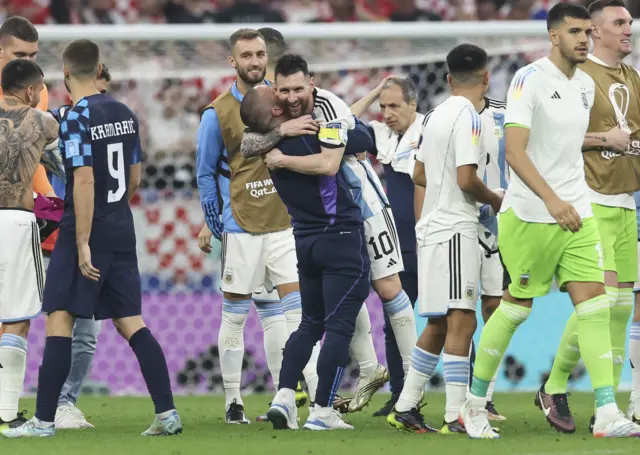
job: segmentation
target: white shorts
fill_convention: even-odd
[[[253,292],[252,297],[253,302],[266,303],[272,303],[279,302],[280,298],[278,293],[276,289],[269,291],[266,287],[262,286],[259,290]]]
[[[294,238],[292,229],[272,233],[256,235],[245,233],[224,233],[222,240],[222,268],[221,291],[244,295],[249,295],[265,286],[268,291],[279,285],[298,282],[297,261]]]
[[[43,257],[41,250],[39,231],[35,216],[32,212],[22,210],[0,209],[0,322],[17,322],[32,319],[41,313],[44,285]]]
[[[373,281],[387,277],[400,272],[404,270],[404,268],[398,236],[393,214],[390,208],[384,207],[381,212],[365,220],[364,221],[364,230],[371,266],[370,279]]]
[[[487,257],[485,249],[479,246],[480,262],[481,266],[480,273],[480,296],[502,297],[503,293],[503,288],[504,270],[498,253],[495,253],[488,257]]]
[[[451,239],[443,243],[418,246],[418,306],[420,317],[441,317],[446,315],[450,309],[458,309],[475,310],[478,297],[478,289],[480,274],[480,257],[478,253],[478,242],[477,237],[469,238],[456,233]]]

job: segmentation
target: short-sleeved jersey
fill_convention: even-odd
[[[457,233],[470,238],[477,237],[478,218],[479,214],[476,201],[460,189],[457,182],[457,168],[466,165],[477,166],[478,176],[482,179],[484,175],[487,157],[482,147],[482,121],[474,106],[466,97],[452,96],[437,107],[425,117],[425,125],[416,159],[424,163],[427,184],[421,216],[416,226],[417,241],[422,245],[445,242]]]
[[[90,241],[90,246],[93,251],[109,252],[114,251],[134,251],[136,242],[132,215],[128,200],[128,190],[131,166],[141,162],[141,148],[137,118],[127,106],[106,95],[98,94],[83,98],[64,115],[60,127],[60,151],[67,169],[67,177],[64,214],[61,223],[60,236],[75,236],[74,185],[74,170],[81,167],[92,167],[94,176],[94,210]]]
[[[319,138],[322,146],[327,148],[338,147],[346,147],[348,138],[348,132],[354,129],[357,121],[353,115],[349,106],[341,99],[331,92],[323,89],[314,89],[314,107],[313,116],[320,124]],[[362,216],[366,219],[382,211],[389,203],[379,179],[368,160],[359,160],[354,154],[344,156],[340,171],[350,189],[355,200],[361,210]]]
[[[588,187],[585,178],[582,146],[589,123],[590,110],[594,102],[595,88],[594,81],[585,73],[577,68],[571,80],[547,58],[543,58],[517,71],[508,93],[505,127],[519,127],[531,129],[526,152],[538,171],[559,198],[573,205],[582,218],[592,216]],[[527,222],[556,223],[544,203],[513,171],[502,206],[503,212],[511,208],[520,219]]]
[[[286,169],[270,170],[274,185],[292,218],[292,223],[295,235],[302,236],[328,232],[333,232],[362,227],[362,219],[359,207],[353,200],[350,190],[340,172],[334,176],[322,176],[302,174]],[[320,153],[321,147],[319,138],[311,136],[299,136],[281,141],[278,146],[283,154],[291,156],[305,156]]]

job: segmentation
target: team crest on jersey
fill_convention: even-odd
[[[527,287],[529,284],[530,279],[530,275],[528,273],[526,274],[521,274],[519,278],[519,285],[522,287]]]
[[[581,96],[584,108],[587,109],[589,109],[588,100],[586,94],[587,93],[582,92]]]
[[[474,300],[475,298],[475,286],[471,285],[473,284],[468,284],[466,288],[465,289],[465,299],[468,300]]]
[[[228,285],[230,285],[232,284],[234,280],[233,275],[233,271],[230,269],[225,269],[223,275],[223,282]]]

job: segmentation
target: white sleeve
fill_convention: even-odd
[[[455,155],[456,167],[468,165],[479,165],[481,151],[482,121],[478,113],[467,105],[459,115],[453,127],[453,136],[452,145]]]
[[[349,106],[342,100],[335,95],[332,99],[324,98],[325,101],[321,101],[321,109],[326,110],[326,114],[327,122],[320,122],[320,128],[318,137],[322,146],[328,148],[341,148],[346,146],[347,142],[347,132],[355,128],[355,118],[351,111]]]
[[[517,73],[512,82],[507,95],[507,107],[505,117],[505,126],[518,126],[530,129],[532,124],[533,115],[537,102],[535,68],[527,67]]]

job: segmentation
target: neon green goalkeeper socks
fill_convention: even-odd
[[[612,350],[610,332],[610,301],[606,294],[590,299],[575,306],[579,344],[581,353],[587,370],[591,379],[593,390],[608,390],[609,387],[614,388]],[[604,395],[608,396],[608,392]]]
[[[610,322],[610,331],[613,357],[614,389],[617,391],[623,369],[625,358],[625,352],[627,332],[627,326],[634,307],[634,297],[632,288],[622,288],[618,290],[618,296],[615,305],[611,307]]]
[[[560,342],[556,356],[554,360],[550,375],[544,387],[545,393],[552,394],[557,394],[566,393],[568,384],[568,380],[570,375],[578,363],[581,356],[578,339],[578,323],[575,311],[568,320]],[[610,306],[616,305],[615,304],[618,293],[618,289],[614,287],[606,287],[606,295]]]
[[[491,317],[484,328],[476,352],[476,359],[474,367],[474,376],[470,392],[477,397],[485,397],[490,383],[517,328],[529,316],[531,309],[502,300],[499,307]]]

